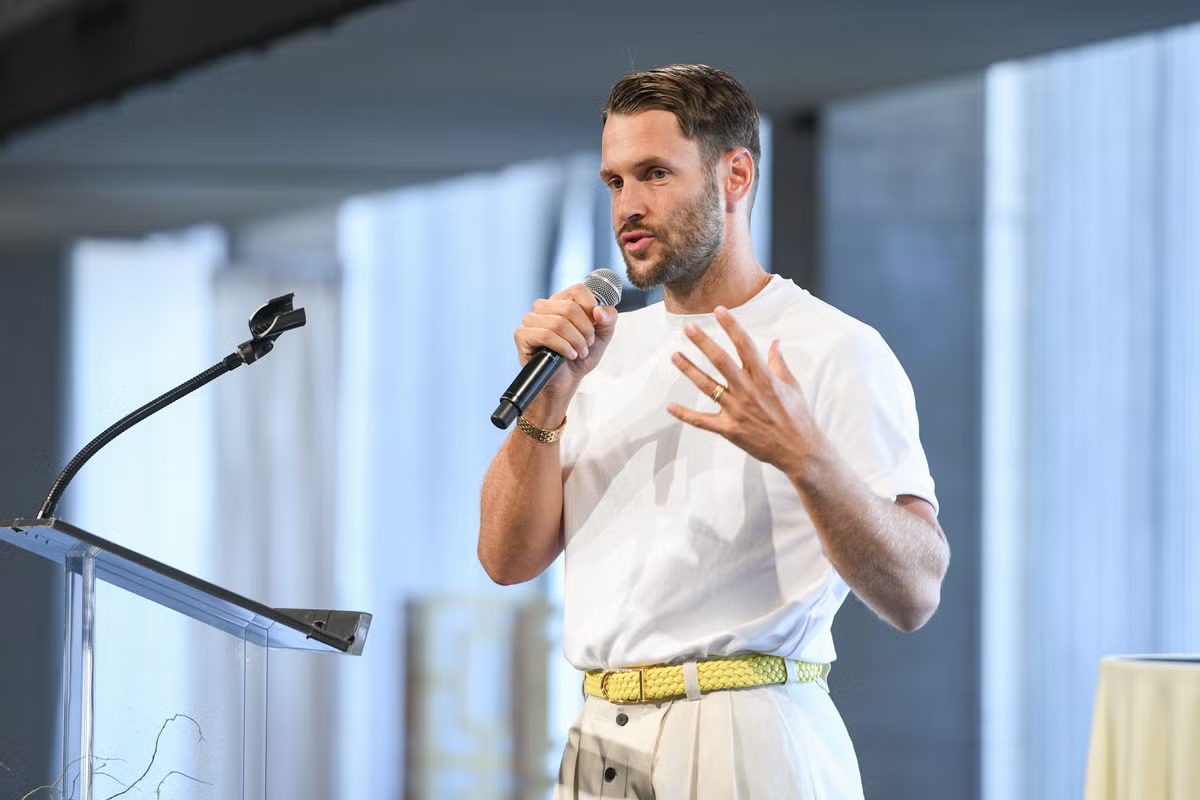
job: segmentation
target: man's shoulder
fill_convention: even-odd
[[[882,337],[873,326],[788,281],[782,287],[785,295],[773,322],[774,333],[786,344],[799,345],[825,353],[863,354],[888,348]]]

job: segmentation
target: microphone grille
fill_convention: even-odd
[[[605,268],[599,268],[588,274],[583,283],[594,295],[598,304],[602,306],[615,306],[619,304],[622,292],[622,282],[618,273],[611,269]]]

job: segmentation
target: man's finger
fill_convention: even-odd
[[[719,414],[702,413],[675,403],[668,403],[667,408],[668,413],[685,423],[706,431],[720,433]]]
[[[561,292],[555,297],[564,297],[570,299],[581,307],[589,317],[592,310],[597,304],[594,294],[582,283],[578,283],[568,287]]]
[[[571,342],[550,328],[527,328],[523,333],[515,337],[519,348],[531,357],[538,348],[545,347],[571,360],[578,358],[581,352]]]
[[[698,367],[682,353],[676,352],[672,358],[673,362],[688,379],[702,392],[711,398],[718,382]]]
[[[536,301],[533,306],[533,313],[546,317],[557,316],[564,318],[581,333],[589,347],[594,339],[594,323],[589,312],[572,300],[551,298]]]
[[[558,315],[545,315],[531,312],[523,319],[523,326],[528,330],[527,338],[538,336],[534,331],[543,330],[548,331],[561,340],[570,344],[573,353],[568,353],[553,347],[551,348],[572,359],[576,357],[574,351],[585,354],[589,348],[586,336],[566,318]],[[544,346],[550,346],[543,341],[537,345]]]
[[[715,310],[715,317],[732,342],[741,360],[743,368],[753,376],[763,372],[765,366],[755,347],[754,342],[746,331],[736,320],[730,311],[725,306],[718,306]]]
[[[731,387],[742,387],[745,383],[742,369],[723,348],[714,341],[701,329],[693,323],[689,323],[685,328],[685,332],[725,379],[727,384]]]

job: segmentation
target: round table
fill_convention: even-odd
[[[1101,662],[1088,757],[1085,800],[1193,800],[1200,797],[1200,656],[1143,655],[1102,658]]]

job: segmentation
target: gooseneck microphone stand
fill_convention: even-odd
[[[102,448],[130,428],[222,375],[243,365],[255,362],[273,349],[275,341],[283,332],[306,325],[305,309],[293,309],[293,292],[271,300],[258,309],[252,316],[249,322],[252,338],[238,346],[236,351],[205,371],[134,411],[111,426],[86,445],[68,464],[57,478],[39,512],[37,519],[51,519],[63,494],[69,483],[83,466]]]

